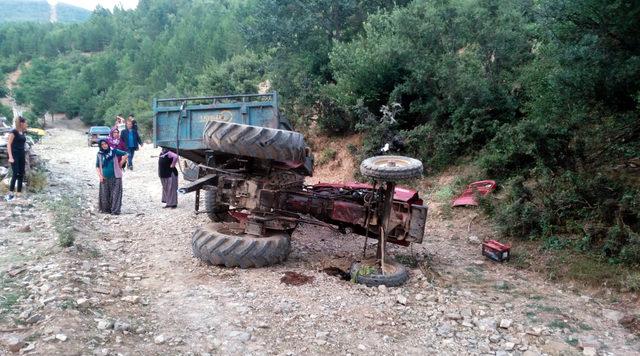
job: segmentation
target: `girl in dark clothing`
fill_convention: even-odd
[[[23,180],[25,173],[25,163],[26,155],[25,150],[26,138],[25,134],[28,125],[26,121],[23,117],[19,116],[16,121],[16,128],[11,131],[7,144],[8,150],[9,161],[12,167],[12,177],[10,183],[9,193],[5,199],[9,201],[19,197],[22,191],[23,184]],[[17,184],[17,192],[16,189],[16,182]]]

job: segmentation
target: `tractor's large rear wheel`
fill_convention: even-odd
[[[279,161],[304,161],[306,149],[303,135],[297,132],[272,128],[239,124],[219,121],[210,121],[205,127],[203,138],[204,142],[213,150],[226,153],[262,159],[269,159]]]
[[[284,232],[274,231],[269,231],[266,236],[259,237],[243,233],[234,235],[224,224],[209,224],[197,229],[192,237],[192,247],[194,256],[207,263],[215,265],[222,265],[229,267],[249,268],[270,266],[285,261],[290,251],[290,235]]]

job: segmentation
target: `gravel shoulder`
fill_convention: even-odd
[[[493,234],[478,218],[469,224],[470,211],[455,211],[452,219],[441,220],[437,206],[431,206],[425,244],[411,248],[391,247],[391,253],[417,262],[406,285],[398,288],[367,288],[321,272],[330,266],[346,269],[351,262],[362,257],[362,237],[342,235],[314,226],[300,226],[294,234],[292,252],[286,263],[269,268],[246,270],[207,266],[191,256],[190,237],[196,226],[207,224],[207,216],[193,214],[194,195],[179,196],[179,209],[162,209],[160,183],[155,171],[158,149],[145,145],[135,155],[135,171],[124,174],[123,215],[115,217],[98,213],[96,207],[98,184],[94,167],[96,148],[87,148],[82,131],[73,129],[75,121],[60,122],[36,149],[48,163],[50,187],[21,204],[0,203],[0,244],[1,287],[0,294],[0,355],[23,349],[20,353],[48,355],[150,355],[173,354],[295,355],[318,354],[362,355],[487,354],[503,355],[576,354],[637,354],[640,350],[640,339],[619,323],[623,317],[640,313],[637,298],[547,282],[538,275],[481,258],[476,240],[467,238],[472,234],[481,238]],[[57,246],[56,209],[64,197],[78,202],[73,223],[76,245],[65,249]],[[279,281],[287,270],[314,277],[311,283],[293,287]]]

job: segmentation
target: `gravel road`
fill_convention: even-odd
[[[619,323],[639,313],[637,296],[619,295],[609,291],[589,290],[547,282],[538,275],[482,259],[476,239],[470,236],[469,211],[456,211],[452,220],[440,220],[437,207],[430,212],[426,243],[412,248],[391,248],[391,253],[417,262],[409,282],[401,288],[367,288],[321,272],[328,267],[345,268],[362,254],[362,237],[337,234],[319,227],[301,226],[293,236],[293,249],[287,263],[269,268],[246,270],[206,266],[191,256],[190,237],[196,226],[208,223],[206,216],[193,214],[194,195],[180,196],[178,210],[162,209],[160,183],[156,174],[157,150],[147,144],[135,155],[136,170],[125,174],[122,216],[101,215],[96,208],[98,184],[94,167],[96,148],[88,148],[77,121],[59,122],[37,149],[48,162],[50,188],[20,204],[0,203],[0,219],[9,223],[0,225],[0,264],[3,272],[0,287],[0,355],[19,349],[21,353],[48,355],[161,355],[170,354],[295,355],[320,354],[353,355],[493,354],[497,355],[584,354],[637,354],[640,350],[639,338]],[[76,245],[65,249],[58,247],[54,218],[59,203],[65,197],[81,203],[73,221]],[[311,283],[293,287],[279,281],[287,270],[314,277]],[[482,238],[493,234],[489,228],[476,227],[470,232]]]

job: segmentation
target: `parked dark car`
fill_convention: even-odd
[[[99,140],[108,138],[110,134],[111,129],[109,127],[105,126],[92,126],[87,133],[88,139],[88,146],[91,147],[95,144],[96,145],[98,144]]]

